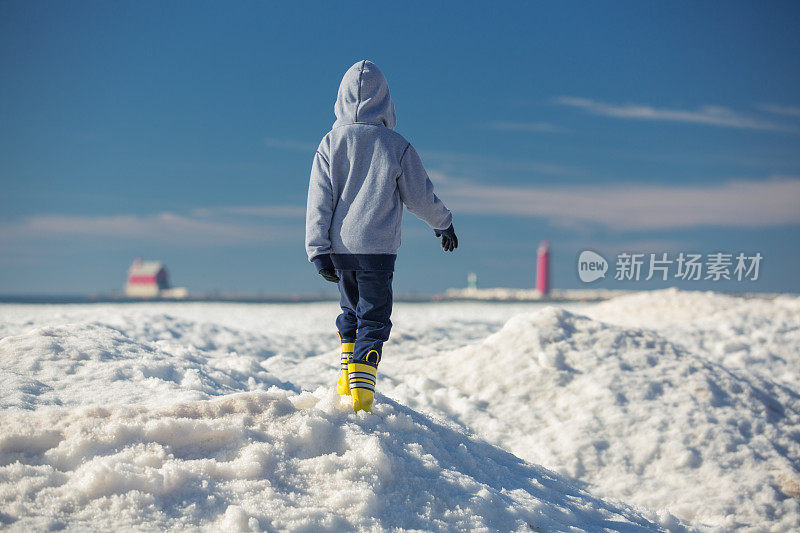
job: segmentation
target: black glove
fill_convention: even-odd
[[[316,267],[320,275],[327,281],[335,283],[339,283],[339,278],[335,272],[335,268],[330,255],[331,254],[320,254],[312,258],[311,260]]]
[[[319,273],[325,280],[330,282],[337,283],[341,280],[340,279],[334,270],[326,269],[322,269]]]
[[[442,237],[441,245],[443,250],[451,252],[458,247],[458,239],[454,231],[452,223],[447,229],[441,230],[435,230],[435,237]]]

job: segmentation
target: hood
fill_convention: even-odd
[[[375,64],[367,60],[362,60],[350,67],[342,79],[334,109],[336,118],[334,127],[355,122],[361,122],[383,124],[388,128],[393,129],[396,124],[395,111],[386,79]]]

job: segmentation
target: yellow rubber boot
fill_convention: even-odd
[[[353,408],[355,412],[362,410],[367,412],[371,412],[374,398],[374,394],[377,371],[377,367],[371,364],[359,363],[350,363],[348,367]]]
[[[347,339],[342,339],[342,351],[340,360],[341,370],[337,385],[337,392],[341,395],[351,395],[348,371],[348,365],[352,360],[354,345],[354,341]]]

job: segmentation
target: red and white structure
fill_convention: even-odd
[[[540,243],[537,254],[536,283],[535,287],[541,296],[548,296],[550,289],[550,280],[549,265],[550,261],[549,242],[545,240]]]
[[[159,261],[142,261],[141,258],[137,258],[130,267],[124,294],[129,297],[138,298],[180,298],[186,296],[186,288],[170,288],[168,277],[168,273],[164,264]]]

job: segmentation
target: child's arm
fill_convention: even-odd
[[[422,163],[415,149],[409,144],[401,159],[402,172],[397,181],[401,199],[410,211],[419,218],[429,224],[433,229],[442,232],[449,229],[452,223],[452,214],[438,197],[433,192],[434,188]]]
[[[315,155],[310,178],[307,204],[306,227],[306,250],[310,261],[314,263],[319,273],[325,271],[334,272],[334,266],[330,257],[331,245],[329,234],[333,211],[333,198],[329,164],[328,160],[318,151]]]

